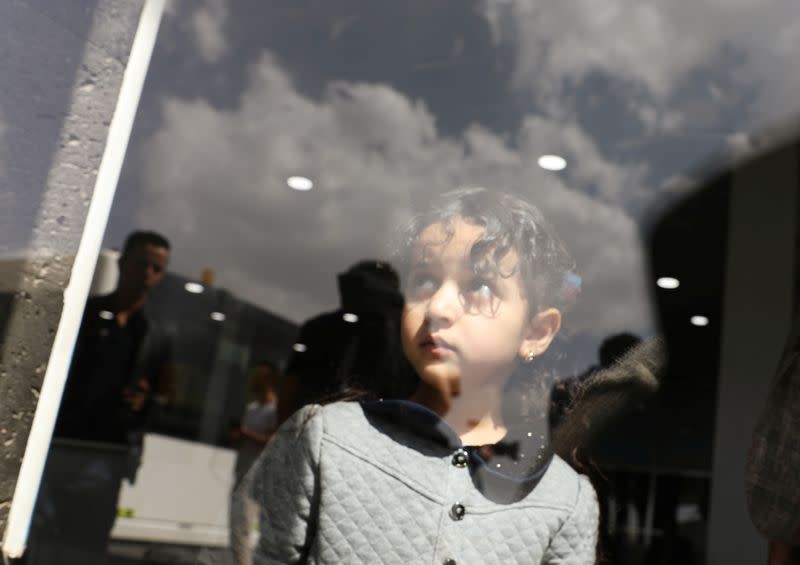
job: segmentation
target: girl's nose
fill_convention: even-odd
[[[448,325],[452,323],[458,318],[461,308],[461,301],[458,286],[453,282],[446,281],[442,284],[431,297],[429,301],[426,313],[426,317],[431,324]]]

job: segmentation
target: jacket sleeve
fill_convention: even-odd
[[[323,429],[321,407],[317,405],[303,407],[296,413],[278,430],[250,472],[242,487],[250,492],[254,501],[259,506],[260,520],[260,539],[254,553],[254,563],[258,565],[298,563],[305,562],[315,534],[319,496],[319,458]]]
[[[550,565],[594,565],[596,558],[596,548],[599,529],[599,507],[595,491],[587,477],[583,475],[579,475],[578,493],[576,503],[572,511],[551,542],[545,553],[542,563]]]

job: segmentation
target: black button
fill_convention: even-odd
[[[461,467],[462,468],[467,466],[468,460],[468,455],[466,451],[462,449],[458,449],[460,450],[456,451],[452,458],[452,464],[457,467]]]
[[[457,565],[457,563],[455,559],[450,558],[443,560],[443,565]]]
[[[466,512],[465,508],[461,503],[456,503],[452,505],[450,512],[450,516],[453,520],[458,521],[462,520]]]

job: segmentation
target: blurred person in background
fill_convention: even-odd
[[[320,314],[306,321],[301,327],[292,353],[289,358],[279,404],[279,421],[282,422],[303,406],[335,397],[347,390],[371,391],[379,396],[394,397],[407,397],[416,389],[418,380],[404,359],[399,340],[401,315],[404,303],[398,273],[388,262],[366,258],[354,264],[337,276],[341,307],[333,311]]]
[[[253,400],[247,405],[239,427],[232,433],[231,442],[237,449],[237,457],[235,467],[235,480],[229,510],[230,545],[235,565],[250,565],[252,561],[250,542],[250,534],[255,531],[258,518],[258,507],[248,498],[236,495],[236,490],[278,426],[277,409],[278,397],[277,393],[281,379],[280,372],[274,364],[268,361],[261,361],[252,370],[249,383],[250,392]]]
[[[169,380],[171,368],[171,343],[166,334],[145,312],[148,295],[164,278],[170,255],[170,244],[166,238],[155,232],[137,231],[128,235],[118,262],[119,277],[116,289],[111,294],[89,298],[85,308],[54,432],[54,442],[50,450],[40,489],[37,507],[33,521],[27,562],[45,564],[106,563],[106,545],[117,514],[117,504],[122,478],[133,481],[140,462],[142,440],[154,394],[161,382]]]

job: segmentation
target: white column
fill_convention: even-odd
[[[111,207],[141,93],[164,9],[165,0],[145,0],[119,91],[119,97],[109,126],[105,149],[100,163],[79,246],[72,268],[69,284],[64,291],[63,307],[44,375],[44,379],[17,480],[2,545],[3,557],[18,558],[24,554],[31,519],[74,347]],[[40,212],[42,224],[46,223],[49,211],[63,195],[58,189],[45,193]],[[24,334],[24,321],[12,317],[9,334]],[[35,247],[42,247],[47,241],[35,241]]]

